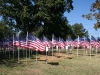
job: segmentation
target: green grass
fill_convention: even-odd
[[[46,62],[44,61],[37,61],[34,59],[27,59],[27,63],[26,64],[26,59],[24,58],[19,61],[22,63],[20,63],[9,61],[8,60],[8,64],[6,60],[6,63],[0,63],[0,75],[100,75],[100,54],[91,57],[91,58],[90,60],[90,56],[83,55],[79,55],[79,57],[76,56],[76,52],[75,50],[73,53],[75,56],[75,57],[71,59],[67,59],[59,60],[58,63],[60,64],[56,65],[46,64]],[[54,59],[53,61],[55,61]],[[39,55],[38,56],[39,58]]]

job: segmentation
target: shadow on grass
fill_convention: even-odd
[[[46,61],[46,59],[40,59],[37,61]]]
[[[22,65],[24,63],[21,61],[18,62],[18,50],[15,50],[14,54],[13,55],[13,51],[7,51],[7,49],[4,53],[4,50],[0,50],[0,65],[5,65],[9,67],[15,67],[19,65]],[[19,55],[19,59],[25,59],[26,57],[26,50],[20,50]],[[36,55],[35,57],[36,51],[34,49],[30,54],[30,58],[34,60],[36,59]],[[27,59],[29,56],[29,51],[27,51]],[[38,54],[41,54],[39,51]],[[37,59],[39,59],[38,57]]]
[[[6,50],[2,49],[4,50],[0,50],[0,65],[5,65],[11,67],[9,66],[14,67],[18,65],[23,63],[22,62],[18,63],[18,52],[19,54],[19,58],[21,59],[25,59],[26,57],[26,53],[27,51],[27,56],[28,58],[30,53],[30,59],[34,59],[32,61],[36,59],[36,50],[29,50],[31,51],[27,50],[26,52],[26,49],[20,49],[19,53],[18,50],[14,50],[14,54],[13,55],[13,50]],[[42,52],[38,51],[38,53],[37,51],[38,55],[46,55],[46,52],[47,51]],[[52,62],[48,64],[57,65],[60,63],[54,62]],[[52,51],[50,51],[48,53],[47,52],[48,56],[52,56]],[[40,61],[47,61],[45,60],[39,60],[41,59],[37,57],[37,60]],[[55,50],[54,53],[56,52]],[[14,60],[13,58],[14,56]],[[54,55],[53,54],[53,56],[54,56]],[[59,56],[58,57],[59,59]]]
[[[72,59],[74,57],[66,57],[63,59]]]
[[[95,56],[95,54],[87,54],[87,56]]]
[[[48,62],[48,64],[55,65],[59,65],[59,62]]]
[[[19,62],[15,60],[9,60],[7,59],[5,60],[0,61],[0,64],[3,65],[10,67],[17,67],[18,65],[22,65],[22,62],[17,63]]]
[[[56,56],[57,58],[61,58],[63,56]]]
[[[30,59],[35,59],[39,60],[40,58],[39,57],[35,58],[37,57],[30,57]]]

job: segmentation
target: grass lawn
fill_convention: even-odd
[[[90,56],[84,55],[80,55],[77,57],[75,49],[72,53],[73,54],[68,54],[68,56],[73,56],[73,58],[71,59],[64,57],[67,55],[64,53],[60,53],[56,54],[56,56],[60,54],[62,55],[64,55],[59,58],[55,57],[55,55],[52,59],[52,56],[48,56],[47,59],[48,57],[48,64],[46,64],[46,62],[41,58],[44,57],[45,60],[46,56],[44,55],[38,54],[38,58],[42,59],[37,61],[34,59],[35,57],[34,53],[31,57],[33,57],[29,59],[28,57],[26,61],[26,58],[20,58],[20,63],[17,63],[17,61],[9,60],[8,59],[0,61],[0,75],[100,75],[100,54],[98,53],[97,55],[91,56],[91,59]],[[84,54],[86,52],[82,51],[80,52]]]

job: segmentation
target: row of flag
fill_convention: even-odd
[[[91,35],[90,39],[88,38],[84,38],[86,39],[81,38],[78,36],[77,40],[72,40],[70,37],[65,40],[63,40],[63,39],[59,37],[60,38],[56,38],[53,34],[52,36],[52,40],[50,40],[45,36],[44,35],[42,40],[35,36],[27,32],[27,35],[25,36],[16,36],[12,35],[14,36],[6,39],[5,38],[1,41],[0,42],[0,48],[8,48],[12,50],[13,49],[18,47],[31,49],[32,50],[45,51],[46,47],[51,48],[57,46],[62,49],[65,49],[67,45],[69,48],[69,46],[76,47],[83,47],[87,49],[89,49],[91,47],[96,47],[100,48],[100,38],[96,39]]]

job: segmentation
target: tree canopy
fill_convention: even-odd
[[[84,37],[88,37],[88,32],[84,27],[82,23],[78,24],[79,23],[76,23],[73,25],[72,26],[73,33],[75,38],[79,37],[78,36],[82,38]]]
[[[14,32],[11,27],[10,27],[7,25],[2,21],[0,21],[0,41],[1,39],[7,37],[5,38],[9,37],[14,34]]]
[[[1,15],[3,20],[10,26],[11,26],[17,31],[19,30],[24,32],[28,31],[31,32],[35,32],[39,30],[37,29],[43,28],[42,32],[40,33],[45,35],[49,36],[47,35],[52,35],[53,32],[57,37],[58,35],[64,37],[64,34],[67,34],[68,27],[66,22],[68,22],[66,17],[63,15],[66,10],[69,13],[72,9],[73,11],[73,7],[72,5],[73,1],[71,0],[15,0],[17,1],[11,0],[0,0],[0,15]]]
[[[95,25],[94,23],[94,27],[97,31],[98,28],[100,28],[100,0],[95,0],[95,2],[91,5],[90,9],[90,13],[86,14],[87,15],[82,15],[83,19],[85,16],[86,19],[91,20],[95,19],[96,21]]]

